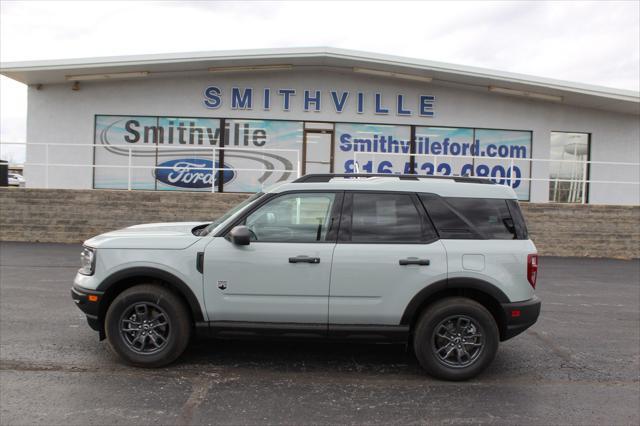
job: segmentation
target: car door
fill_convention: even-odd
[[[233,225],[246,225],[252,234],[250,244],[245,246],[234,245],[227,237],[216,237],[206,248],[204,256],[204,290],[206,307],[211,321],[234,321],[268,323],[297,323],[322,325],[325,331],[328,315],[328,298],[331,264],[337,233],[342,197],[341,192],[295,192],[272,195],[247,213]]]
[[[411,193],[346,192],[339,237],[334,253],[329,302],[329,330],[338,330],[338,325],[398,325],[405,309],[415,294],[430,284],[447,278],[446,252],[416,195]]]

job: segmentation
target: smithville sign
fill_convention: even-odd
[[[207,86],[203,93],[203,105],[210,109],[219,109],[226,100],[229,104],[231,110],[252,110],[256,108],[269,111],[273,105],[279,105],[283,111],[290,111],[293,104],[294,97],[301,96],[303,111],[320,112],[326,103],[330,103],[337,114],[341,113],[348,108],[353,108],[359,114],[364,114],[369,108],[373,108],[373,112],[378,115],[388,115],[393,112],[398,116],[411,116],[415,114],[424,117],[434,117],[435,95],[417,95],[417,104],[410,106],[405,94],[396,94],[392,101],[383,98],[382,93],[375,93],[355,92],[352,96],[350,91],[343,91],[331,90],[325,93],[319,90],[302,90],[300,94],[293,88],[281,88],[277,89],[265,88],[260,91],[248,87],[240,88],[234,86],[226,96],[224,92],[219,86]],[[261,96],[257,99],[259,92]]]

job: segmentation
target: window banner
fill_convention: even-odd
[[[432,174],[435,166],[439,175],[470,175],[490,178],[495,183],[512,186],[520,200],[529,200],[529,193],[530,181],[521,179],[530,177],[530,164],[526,159],[530,158],[531,133],[526,131],[475,129],[475,143],[474,139],[474,129],[461,128],[416,127],[416,169],[419,174]],[[513,182],[511,178],[511,157],[513,157]],[[433,155],[438,155],[437,165]]]
[[[520,200],[530,200],[530,163],[527,159],[531,158],[531,132],[526,131],[494,130],[476,129],[475,134],[477,152],[473,165],[474,175],[478,176],[487,177],[498,184],[506,185],[512,187]],[[511,170],[511,164],[513,164],[513,174]]]
[[[224,190],[228,192],[257,192],[273,184],[295,179],[300,166],[303,142],[303,122],[288,121],[227,119],[224,134],[224,164],[220,164],[221,150],[214,151],[221,141],[221,120],[207,118],[128,116],[98,115],[95,120],[94,188],[161,190],[211,191],[220,174],[212,171],[223,169]],[[529,199],[530,176],[531,132],[523,131],[430,127],[416,127],[416,172],[420,174],[469,175],[488,177],[498,184],[511,185],[521,200]],[[338,173],[383,173],[410,174],[410,126],[336,123],[335,130],[334,170]]]
[[[470,148],[473,141],[473,129],[467,128],[418,127],[416,127],[416,172],[419,174],[425,174],[432,175],[436,170],[438,175],[446,175],[444,176],[471,174],[472,171],[470,167],[465,168],[465,165],[474,163],[471,158],[464,158],[472,155]],[[437,160],[433,155],[438,155]]]
[[[335,132],[336,143],[334,157],[335,165],[334,169],[336,173],[354,173],[358,171],[362,173],[394,173],[398,174],[409,173],[410,149],[410,135],[411,131],[409,126],[401,126],[370,124],[354,124],[336,123]],[[354,161],[357,162],[357,169]],[[371,153],[381,153],[376,155]]]
[[[303,139],[303,123],[290,121],[252,120],[233,119],[227,121],[227,136],[224,152],[224,163],[234,174],[233,178],[225,182],[224,192],[257,192],[269,186],[280,182],[291,181],[298,177],[299,162],[301,154]]]
[[[212,173],[214,168],[223,170],[224,189],[228,192],[256,192],[274,183],[292,180],[297,177],[303,137],[303,122],[256,120],[226,120],[224,164],[220,163],[220,150],[213,151],[213,147],[219,147],[220,136],[220,119],[205,118],[125,116],[114,116],[98,115],[95,120],[95,169],[94,188],[127,189],[130,181],[132,189],[158,190],[211,191],[212,184],[217,186],[218,173]],[[128,168],[130,160],[133,167],[130,176]]]
[[[220,167],[218,152],[213,149],[219,145],[220,131],[220,119],[198,118],[158,117],[158,128],[163,130],[166,136],[164,141],[159,140],[157,151],[157,166],[153,172],[156,182],[156,190],[206,191],[210,193],[212,185],[217,185],[218,173],[213,169]],[[223,180],[231,179],[232,174],[225,172]]]
[[[499,184],[511,185],[520,200],[529,200],[530,181],[522,179],[531,177],[529,161],[531,148],[531,133],[526,131],[486,130],[463,128],[416,127],[416,173],[430,175],[435,173],[445,176],[460,176],[469,175],[486,177]],[[354,159],[361,173],[381,173],[410,174],[410,126],[373,125],[365,124],[336,124],[335,169],[337,173],[355,173]],[[513,182],[511,178],[511,157],[513,157]]]
[[[155,180],[153,173],[156,162],[156,146],[151,144],[145,144],[134,137],[131,131],[136,127],[145,128],[157,128],[157,117],[98,116],[97,116],[95,122],[94,153],[94,188],[103,189],[127,189],[131,180],[131,189],[155,190]],[[143,167],[145,168],[132,168],[129,176],[129,148],[131,148],[131,166]]]
[[[213,177],[213,151],[205,148],[218,146],[220,121],[216,119],[198,118],[127,116],[96,116],[95,135],[95,163],[94,188],[127,189],[131,180],[131,189],[157,190],[210,191],[212,183],[216,181]],[[130,160],[132,168],[130,178],[128,167]]]

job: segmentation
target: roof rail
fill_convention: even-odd
[[[365,178],[376,177],[397,178],[401,180],[440,179],[445,179],[452,180],[456,182],[487,184],[495,184],[490,179],[467,176],[447,176],[425,175],[397,174],[352,173],[338,174],[328,173],[330,174],[308,174],[300,177],[293,181],[293,183],[314,183],[327,182],[335,178]]]

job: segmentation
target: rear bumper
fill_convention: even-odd
[[[541,307],[541,303],[540,299],[534,296],[533,298],[526,301],[520,302],[501,304],[505,317],[505,326],[501,334],[501,341],[507,340],[521,333],[534,324],[538,319]]]
[[[71,297],[78,308],[86,315],[88,324],[96,331],[100,331],[98,317],[100,310],[100,304],[102,300],[104,292],[85,289],[73,284],[71,291]]]

